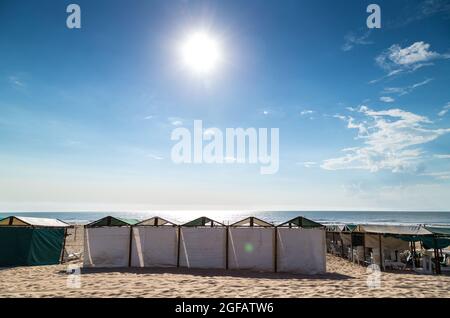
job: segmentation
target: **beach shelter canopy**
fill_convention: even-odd
[[[219,226],[225,226],[224,224],[211,219],[207,217],[200,217],[196,219],[186,223],[181,226],[186,227],[193,227],[208,226],[212,227]]]
[[[339,226],[337,225],[327,225],[325,228],[327,232],[340,232],[341,230]]]
[[[128,219],[109,216],[105,217],[91,223],[87,224],[85,227],[94,227],[113,226],[128,226],[137,224],[140,220],[132,219]]]
[[[57,219],[31,217],[10,216],[0,220],[0,226],[8,226],[43,227],[56,227],[63,228],[71,226],[64,222]]]
[[[178,225],[174,223],[163,218],[157,216],[140,222],[135,224],[137,226],[176,226]]]
[[[281,224],[277,226],[280,227],[290,227],[295,226],[303,228],[312,228],[325,227],[321,224],[301,216],[299,216]]]
[[[234,223],[229,226],[233,227],[249,226],[254,227],[273,227],[274,225],[255,217],[248,217],[244,219]]]
[[[450,238],[450,227],[437,227],[425,226],[426,229],[432,233],[436,235],[443,236],[449,236]]]
[[[356,224],[345,224],[344,226],[343,224],[342,232],[352,232],[356,230],[357,226]]]
[[[416,236],[429,235],[433,234],[430,231],[419,225],[358,225],[354,231],[357,232],[369,233],[378,234],[390,234],[397,235]]]
[[[54,219],[19,217],[10,216],[4,219],[0,220],[0,267],[11,266],[21,266],[44,265],[59,264],[65,237],[65,230],[69,225],[61,221]]]

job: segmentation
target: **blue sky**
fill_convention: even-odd
[[[198,209],[403,210],[450,210],[450,110],[450,1],[438,0],[416,1],[377,1],[381,8],[382,28],[368,30],[366,24],[368,1],[36,1],[31,2],[2,0],[0,9],[0,209],[18,211]],[[194,119],[201,119],[206,127],[280,128],[280,169],[275,175],[261,175],[256,165],[175,165],[170,158],[172,129],[180,126],[191,127]],[[198,29],[206,30],[220,40],[225,61],[213,75],[199,78],[180,67],[177,45],[185,35]],[[66,6],[74,2],[81,6],[82,29],[66,28]]]

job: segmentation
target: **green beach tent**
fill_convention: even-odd
[[[70,226],[66,223],[56,219],[11,216],[0,220],[0,267],[46,265],[59,264],[65,240],[65,229]]]

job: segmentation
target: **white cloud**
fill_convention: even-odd
[[[25,83],[17,76],[11,76],[8,78],[10,83],[14,86],[19,87],[25,87]]]
[[[432,177],[438,180],[450,180],[450,171],[446,171],[442,172],[433,172],[420,174],[423,176],[427,176]]]
[[[148,154],[147,157],[152,159],[155,160],[163,160],[164,158],[160,156],[153,154]]]
[[[343,120],[347,120],[347,117],[339,114],[332,115],[334,116],[332,117],[337,118]]]
[[[299,162],[296,164],[304,166],[306,168],[311,168],[317,165],[317,163],[312,161],[308,161],[304,162]]]
[[[407,47],[403,48],[398,44],[393,45],[376,57],[376,63],[381,67],[388,72],[387,76],[389,77],[395,75],[405,72],[412,72],[424,66],[431,65],[430,61],[438,59],[445,59],[450,58],[450,54],[441,54],[430,50],[430,44],[426,43],[423,41],[418,41]],[[378,81],[376,80],[371,82]]]
[[[314,111],[312,110],[304,110],[300,112],[300,115],[304,116],[305,115],[310,115],[314,113]]]
[[[307,117],[307,115],[309,119],[313,120],[315,118],[312,115],[316,112],[312,110],[303,110],[298,114],[303,117]]]
[[[258,114],[263,116],[265,118],[277,118],[279,119],[285,117],[285,112],[282,108],[278,107],[266,107],[258,110]]]
[[[396,94],[399,96],[407,95],[413,91],[417,88],[425,85],[432,81],[434,79],[427,79],[425,80],[408,86],[402,87],[388,87],[383,90],[382,94]]]
[[[438,116],[442,117],[443,116],[447,114],[448,111],[449,113],[450,107],[450,102],[448,102],[442,109],[438,114]]]
[[[447,133],[450,133],[450,128],[431,129],[425,126],[432,123],[429,119],[423,116],[399,109],[392,109],[377,111],[370,109],[366,106],[361,106],[357,112],[362,118],[359,122],[349,115],[347,118],[347,127],[350,129],[358,129],[357,139],[362,140],[364,145],[341,150],[346,154],[340,157],[324,160],[321,167],[328,170],[349,169],[361,169],[368,170],[373,172],[386,169],[395,172],[406,170],[414,170],[423,158],[424,152],[420,146],[430,142]]]
[[[171,125],[175,126],[179,126],[183,125],[183,119],[178,117],[168,117],[168,120]]]
[[[433,156],[439,159],[450,159],[450,154],[436,154]]]
[[[355,47],[357,45],[365,45],[372,44],[373,42],[367,40],[370,35],[370,31],[368,31],[361,35],[358,35],[352,32],[347,33],[344,38],[345,42],[341,48],[344,51],[349,51]]]
[[[391,103],[395,101],[395,99],[391,97],[387,96],[382,96],[381,98],[380,96],[380,101],[387,103]]]

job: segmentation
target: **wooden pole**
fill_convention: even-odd
[[[353,256],[353,235],[354,234],[350,233],[351,245],[351,259],[352,263],[354,261]]]
[[[129,252],[128,263],[128,267],[131,267],[132,251],[133,234],[133,226],[130,226],[130,230],[129,243]]]
[[[277,245],[278,239],[277,240],[278,232],[277,227],[275,227],[274,232],[274,272],[276,273],[278,269],[278,259],[277,261],[278,253],[278,249]]]
[[[379,249],[380,265],[380,271],[383,271],[383,263],[384,265],[383,259],[382,242],[382,238],[380,233],[379,236]]]
[[[440,266],[439,255],[437,247],[437,241],[435,236],[433,236],[434,247],[435,263],[435,268],[436,274],[441,274]]]
[[[65,228],[64,231],[64,238],[63,242],[61,255],[60,259],[60,263],[62,264],[64,260],[64,252],[66,244],[67,232],[67,228]]]
[[[226,268],[228,271],[229,267],[229,226],[226,226]]]
[[[178,234],[177,251],[177,269],[180,265],[180,253],[181,237],[181,226],[178,226]]]
[[[362,234],[363,236],[363,256],[364,260],[363,261],[363,265],[367,264],[366,263],[366,249],[365,238],[366,234]]]

